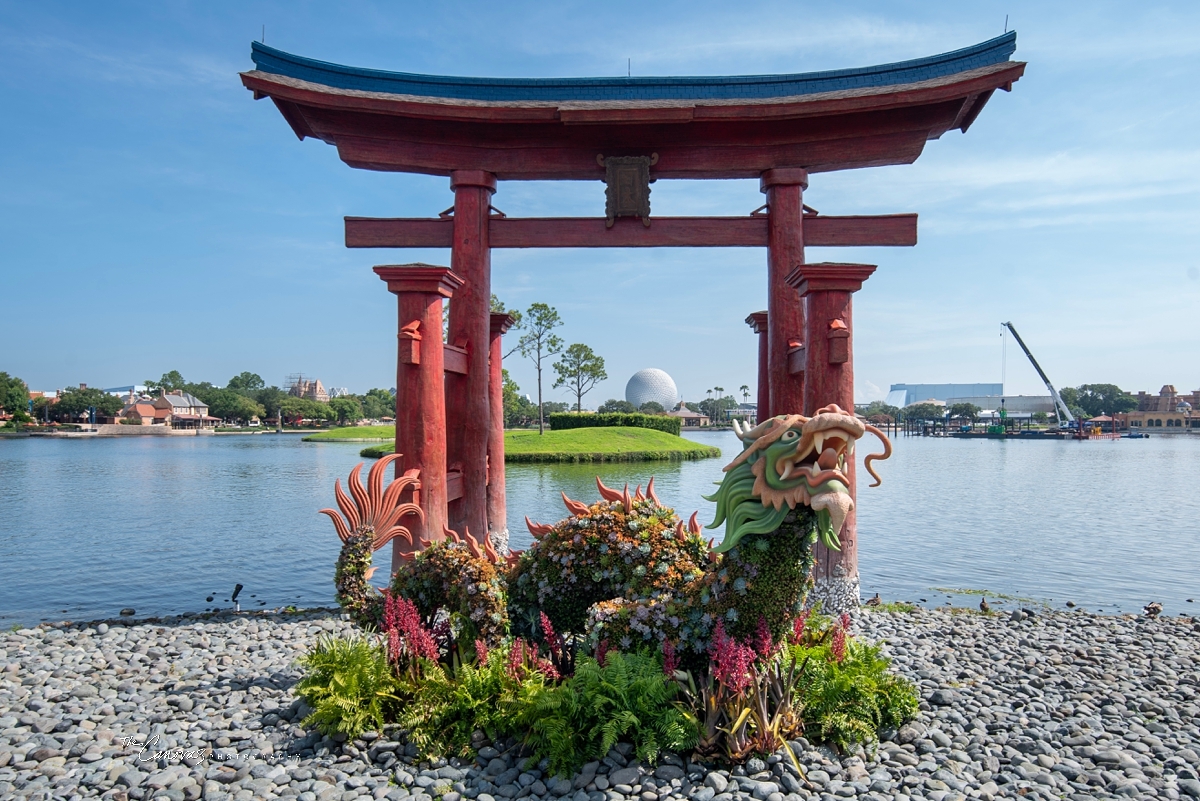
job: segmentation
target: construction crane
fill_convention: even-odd
[[[1068,424],[1075,424],[1075,419],[1067,406],[1016,330],[1010,321],[1002,323],[1012,334],[1045,384],[1050,393],[1056,408],[1066,420]]]

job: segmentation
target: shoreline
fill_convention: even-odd
[[[804,780],[777,754],[731,771],[668,754],[656,767],[640,766],[622,746],[567,780],[522,769],[516,743],[480,744],[479,760],[420,762],[397,731],[342,744],[296,726],[304,711],[290,690],[300,674],[294,662],[320,634],[347,631],[351,626],[330,610],[219,612],[187,617],[47,624],[0,635],[0,796],[28,796],[203,799],[296,797],[302,801],[340,801],[351,797],[426,800],[634,801],[692,799],[703,801],[794,801],[798,798],[926,798],[937,801],[971,798],[1200,797],[1200,687],[1200,625],[1192,619],[1100,615],[1077,612],[988,614],[919,609],[901,614],[863,609],[854,629],[865,641],[882,641],[895,669],[917,683],[922,701],[918,719],[887,735],[877,751],[844,756],[798,740]]]

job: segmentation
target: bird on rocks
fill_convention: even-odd
[[[990,612],[990,606],[987,601],[986,598],[982,598],[979,605],[980,611],[986,614]]]
[[[871,598],[865,602],[865,606],[876,607],[882,605],[882,600],[878,592]]]
[[[1162,604],[1158,602],[1149,602],[1143,609],[1143,614],[1150,619],[1155,619],[1163,610]]]

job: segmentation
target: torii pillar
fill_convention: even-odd
[[[489,375],[489,392],[490,420],[487,451],[488,474],[487,497],[488,534],[494,548],[501,554],[507,553],[509,537],[506,506],[503,389],[503,358],[502,337],[516,321],[508,313],[490,313]]]
[[[393,539],[392,571],[401,564],[401,556],[419,550],[422,537],[432,542],[441,540],[447,519],[447,438],[443,343],[442,336],[443,299],[449,299],[464,282],[448,268],[421,264],[376,266],[374,271],[398,298],[398,320],[395,451],[403,456],[395,461],[397,478],[410,469],[419,469],[418,503],[426,519],[410,526],[414,543]]]
[[[771,416],[770,405],[769,341],[768,334],[768,312],[762,311],[750,314],[745,321],[758,336],[757,408],[756,415],[757,422],[763,422]]]
[[[768,299],[767,320],[768,334],[769,410],[772,415],[803,413],[805,375],[789,370],[789,352],[803,343],[805,324],[805,309],[802,301],[788,281],[789,274],[804,262],[803,209],[803,191],[808,185],[808,172],[800,168],[766,170],[761,176],[760,189],[766,196],[768,211]],[[760,412],[758,420],[766,419]]]
[[[464,282],[450,306],[448,343],[467,350],[467,369],[464,375],[451,375],[446,378],[447,411],[452,424],[449,433],[449,462],[462,470],[463,497],[451,505],[449,526],[461,535],[468,531],[481,543],[488,532],[487,465],[491,410],[489,395],[490,307],[490,243],[489,238],[491,198],[496,188],[496,177],[493,173],[477,170],[451,171],[451,189],[455,192],[450,267]]]
[[[801,264],[788,277],[788,283],[798,291],[807,304],[805,351],[804,414],[811,415],[824,406],[834,403],[853,415],[854,400],[852,295],[876,269],[875,265],[830,263]],[[856,511],[850,511],[840,533],[841,551],[832,551],[818,541],[814,548],[816,559],[812,600],[821,600],[825,611],[834,614],[857,611],[860,601],[857,556]],[[856,470],[854,458],[848,458],[846,467],[851,497],[856,499]]]

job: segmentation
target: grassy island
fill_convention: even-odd
[[[718,448],[697,443],[675,435],[644,428],[620,427],[606,427],[548,431],[543,436],[532,430],[511,430],[505,432],[505,461],[510,463],[674,461],[708,458],[721,456]],[[388,444],[365,448],[361,453],[363,457],[378,458],[394,451],[394,444]]]
[[[354,426],[337,428],[326,430],[304,437],[302,441],[329,442],[384,442],[394,440],[394,426],[381,426]]]

